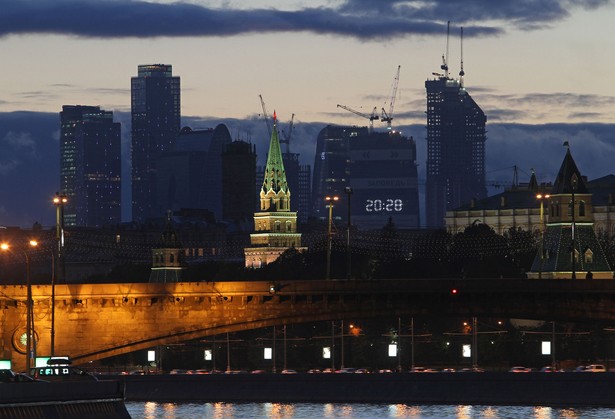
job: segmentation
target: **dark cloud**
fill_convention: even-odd
[[[15,34],[48,33],[97,38],[208,36],[222,37],[254,33],[303,32],[351,37],[363,40],[381,40],[410,35],[441,35],[445,32],[447,19],[464,26],[466,37],[499,35],[508,27],[538,27],[567,18],[574,8],[599,8],[609,0],[505,0],[495,1],[473,0],[434,0],[430,1],[408,0],[350,0],[327,7],[309,7],[297,10],[214,8],[186,2],[157,3],[135,0],[66,0],[46,1],[15,0],[3,2],[0,18],[0,36]]]
[[[552,120],[554,114],[563,119],[568,118],[574,118],[578,120],[595,121],[606,118],[610,116],[596,111],[602,109],[609,109],[615,106],[615,96],[588,94],[564,93],[560,92],[552,93],[534,93],[519,95],[513,95],[499,94],[489,89],[482,89],[486,94],[475,94],[482,90],[472,87],[472,96],[482,104],[483,109],[488,109],[486,113],[490,122],[509,122],[521,120]]]

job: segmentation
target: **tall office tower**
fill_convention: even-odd
[[[282,154],[283,161],[290,190],[293,191],[293,200],[296,204],[298,221],[302,223],[307,222],[309,212],[311,179],[311,167],[308,165],[301,165],[299,161],[299,153],[291,153],[287,151]]]
[[[155,161],[157,169],[157,206],[152,206],[156,213],[164,215],[168,210],[178,210],[183,208],[204,209],[211,211],[218,220],[222,219],[222,154],[226,146],[232,142],[230,134],[225,124],[219,124],[213,129],[193,130],[188,127],[184,127],[179,134],[175,142],[168,151],[163,151]]]
[[[61,126],[60,155],[60,179],[61,191],[69,199],[64,209],[64,223],[69,226],[79,226],[98,227],[121,223],[121,124],[113,121],[113,112],[102,110],[97,106],[64,105],[60,114]]]
[[[223,219],[238,222],[249,220],[254,214],[257,196],[255,192],[254,187],[256,180],[256,165],[257,157],[255,145],[242,141],[235,141],[226,145],[222,154],[222,215]]]
[[[485,178],[485,168],[486,116],[466,90],[463,83],[463,57],[458,81],[449,77],[446,59],[441,67],[445,72],[434,79],[425,81],[427,96],[427,150],[426,173],[426,227],[443,227],[446,210],[452,210],[474,199],[484,199],[487,194]]]
[[[283,253],[290,248],[294,248],[301,252],[306,249],[301,247],[301,233],[297,233],[297,212],[291,212],[291,192],[287,181],[278,134],[276,123],[276,117],[274,112],[274,126],[272,132],[263,181],[260,191],[260,212],[254,212],[254,222],[255,232],[250,235],[251,247],[244,249],[245,261],[245,266],[257,268],[274,261]]]
[[[339,200],[332,215],[336,218],[347,219],[349,201],[350,209],[351,223],[362,230],[381,229],[392,219],[397,228],[416,228],[419,224],[418,189],[416,161],[416,144],[412,138],[405,137],[397,132],[372,132],[366,127],[327,126],[319,133],[315,158],[313,183],[312,216],[324,220],[328,215],[327,204],[325,200],[326,196],[338,196]]]
[[[162,152],[170,150],[180,130],[180,78],[172,75],[172,65],[138,65],[138,77],[131,77],[131,96],[132,134],[131,153],[132,171],[131,175],[132,183],[132,220],[140,223],[148,218],[164,217],[164,212],[160,214],[156,187],[157,183],[157,172],[156,161]]]
[[[328,125],[320,131],[317,138],[313,178],[311,210],[311,216],[318,219],[325,220],[328,215],[325,199],[328,196],[334,196],[343,197],[347,186],[349,186],[349,141],[355,137],[368,135],[368,127],[356,127]]]

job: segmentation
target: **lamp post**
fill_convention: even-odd
[[[350,246],[351,214],[351,195],[353,191],[351,187],[348,186],[344,189],[347,196],[347,241],[346,245],[347,259],[347,279],[351,279],[351,250]]]
[[[571,278],[576,280],[575,251],[575,215],[576,209],[575,196],[575,192],[577,188],[578,180],[576,173],[573,173],[571,180],[571,187],[572,193],[571,200],[572,198],[571,207],[572,211],[571,228],[572,239],[571,240],[572,271]]]
[[[36,344],[33,340],[34,328],[33,303],[30,270],[30,258],[27,251],[23,250],[26,266],[26,287],[27,291],[26,302],[26,364],[25,368],[27,373],[30,374],[30,369],[36,357]],[[10,251],[10,247],[7,243],[0,244],[0,249],[6,251]],[[29,245],[31,247],[36,247],[39,243],[34,240],[30,240]]]
[[[472,317],[472,333],[473,331],[472,340],[472,350],[471,348],[473,368],[477,368],[478,366],[478,356],[477,325],[477,319],[474,315],[474,317]]]
[[[544,209],[543,204],[544,200],[550,198],[550,194],[542,194],[540,193],[535,196],[540,202],[540,216],[539,220],[540,224],[540,256],[539,279],[543,278],[542,277],[542,273],[544,261]]]
[[[344,320],[341,320],[341,356],[340,369],[345,369],[344,362]]]
[[[326,275],[326,279],[329,280],[330,278],[331,253],[332,249],[332,217],[333,203],[339,200],[339,196],[326,196],[325,200],[328,204],[329,211],[328,224],[328,235],[327,256]]]
[[[53,199],[54,206],[56,207],[56,230],[57,252],[57,261],[53,261],[54,256],[52,254],[52,270],[51,293],[51,329],[50,352],[52,358],[55,354],[55,292],[56,270],[59,270],[61,260],[64,241],[64,206],[68,201],[67,197],[58,193],[57,192]],[[63,272],[63,264],[61,267]]]

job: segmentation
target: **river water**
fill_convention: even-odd
[[[132,418],[137,419],[252,419],[330,419],[338,418],[353,419],[380,419],[397,418],[420,419],[551,419],[559,418],[568,419],[615,419],[615,408],[562,408],[519,406],[423,405],[418,406],[399,404],[340,404],[318,403],[169,403],[143,402],[126,402],[126,406]]]

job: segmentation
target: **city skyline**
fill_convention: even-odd
[[[393,127],[416,139],[419,180],[425,180],[425,80],[433,78],[432,72],[439,72],[446,45],[446,22],[450,19],[449,65],[451,76],[457,77],[460,62],[459,27],[464,26],[464,54],[465,86],[487,114],[486,173],[488,185],[512,179],[513,165],[519,167],[519,180],[526,182],[533,167],[540,182],[552,179],[561,155],[563,139],[570,142],[578,162],[590,179],[612,173],[609,157],[614,150],[615,97],[598,74],[610,68],[608,27],[615,8],[612,1],[552,1],[508,2],[495,5],[480,0],[464,2],[462,7],[447,7],[447,2],[432,2],[430,10],[419,4],[413,13],[401,2],[351,1],[287,2],[278,11],[273,2],[250,3],[249,10],[233,1],[224,2],[159,3],[65,0],[37,5],[22,1],[11,2],[0,17],[0,40],[5,64],[0,105],[0,174],[6,186],[0,192],[0,225],[30,226],[35,220],[47,225],[53,224],[53,211],[47,204],[57,189],[59,123],[53,123],[64,104],[94,105],[113,112],[115,120],[122,123],[123,190],[131,188],[125,177],[130,171],[130,80],[139,64],[173,64],[173,73],[182,79],[182,126],[203,129],[226,123],[233,138],[254,142],[261,165],[269,142],[258,95],[262,94],[270,113],[276,110],[283,129],[295,113],[292,153],[300,153],[301,163],[313,165],[317,132],[328,124],[365,126],[369,121],[336,106],[341,103],[368,114],[373,107],[387,107],[396,68],[401,66]],[[153,23],[162,13],[165,25],[141,25],[137,17],[147,15]],[[182,10],[192,12],[191,21],[178,28]],[[129,221],[129,201],[122,197],[123,221]],[[217,19],[229,26],[202,23]],[[135,17],[125,25],[122,13]],[[70,6],[69,21],[60,16]],[[375,129],[385,129],[385,123],[375,122]],[[94,16],[89,8],[98,7]]]

